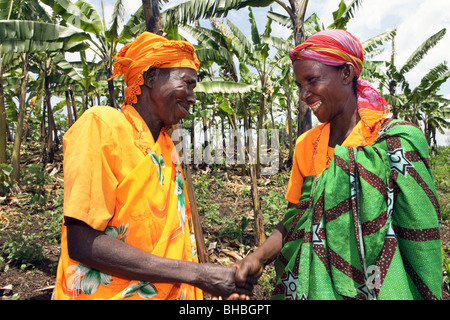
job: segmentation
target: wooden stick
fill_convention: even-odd
[[[204,237],[201,225],[194,193],[191,172],[190,165],[184,164],[186,180],[188,196],[191,210],[191,215],[194,228],[194,232],[197,246],[197,252],[199,259],[200,263],[209,263],[209,258],[204,240]]]

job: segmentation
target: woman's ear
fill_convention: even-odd
[[[152,88],[153,83],[156,73],[156,69],[157,68],[151,67],[143,74],[144,82],[144,83],[147,87]]]
[[[355,67],[350,63],[346,63],[342,69],[343,81],[345,85],[351,84],[353,83],[353,79],[355,76]]]

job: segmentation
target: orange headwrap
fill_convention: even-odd
[[[194,48],[190,43],[183,41],[173,41],[149,32],[144,32],[133,41],[122,48],[114,58],[115,62],[113,66],[114,70],[111,79],[123,74],[125,82],[127,86],[125,90],[125,103],[130,105],[137,102],[137,95],[141,94],[140,86],[144,84],[143,74],[152,66],[158,68],[171,68],[184,67],[191,68],[196,70],[200,64],[195,53]]]

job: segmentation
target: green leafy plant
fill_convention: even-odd
[[[42,261],[44,257],[43,248],[43,241],[42,237],[38,234],[34,233],[29,235],[24,235],[21,230],[17,230],[7,237],[3,245],[2,250],[8,262],[19,266],[23,269],[32,266],[36,263]]]
[[[223,224],[219,230],[219,234],[227,236],[230,239],[234,239],[238,241],[240,245],[246,248],[244,241],[244,237],[245,230],[252,220],[244,215],[240,221],[237,219],[230,217],[225,218]]]
[[[13,169],[11,165],[5,163],[1,163],[0,166],[0,181],[1,183],[0,190],[2,190],[3,194],[8,194],[12,188],[12,187],[14,183],[11,178],[12,173]]]
[[[49,222],[45,224],[44,228],[47,232],[46,238],[46,242],[51,243],[56,243],[60,240],[61,234],[61,228],[63,217],[63,215],[62,208],[59,209],[54,211],[50,211],[46,214],[50,216],[50,220]]]
[[[266,266],[265,270],[261,276],[258,281],[258,283],[263,291],[265,296],[271,297],[270,296],[273,291],[276,281],[276,275],[275,268],[272,266]]]
[[[442,220],[445,221],[446,221],[450,219],[450,203],[441,206],[441,212]]]
[[[31,194],[30,201],[30,205],[35,208],[43,207],[47,202],[48,196],[44,186],[50,182],[49,176],[42,163],[38,163],[36,164],[30,164],[25,167],[25,170],[22,171],[22,179],[21,177],[22,184],[27,192]]]
[[[444,249],[442,249],[443,265],[443,287],[448,291],[450,291],[450,257],[447,257],[446,253]]]
[[[263,215],[265,226],[265,231],[268,236],[270,235],[275,227],[280,221],[282,216],[286,209],[287,202],[284,198],[284,194],[278,191],[270,190],[267,195],[261,196],[262,202]]]

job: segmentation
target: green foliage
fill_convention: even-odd
[[[450,146],[445,147],[438,147],[432,155],[430,159],[430,163],[434,180],[436,186],[441,207],[441,215],[443,221],[448,221],[450,218],[450,152]]]
[[[353,0],[349,6],[348,5],[348,8],[344,1],[345,0],[341,0],[340,4],[338,9],[332,13],[334,22],[328,27],[331,28],[342,29],[346,29],[346,26],[350,19],[353,18],[355,10],[360,6],[362,1],[360,0]]]
[[[446,191],[450,191],[450,146],[446,147],[438,147],[434,155],[430,159],[430,163],[431,165],[436,186],[442,188]]]
[[[246,228],[248,227],[252,220],[248,217],[242,216],[240,220],[239,217],[227,216],[222,219],[222,224],[219,229],[219,236],[225,236],[229,239],[234,239],[238,241],[242,248],[249,249],[249,246],[245,244],[244,237]]]
[[[53,199],[52,204],[53,210],[49,210],[45,212],[47,219],[44,228],[46,232],[46,243],[57,243],[60,241],[61,233],[61,227],[63,220],[63,210],[64,192],[62,188],[57,191],[57,196]]]
[[[22,270],[23,269],[32,266],[36,263],[41,261],[44,257],[43,248],[42,238],[40,234],[36,234],[24,235],[21,230],[17,230],[7,237],[2,248],[3,256],[4,254],[11,264],[20,266]]]
[[[213,17],[219,17],[226,16],[230,10],[237,10],[248,6],[259,7],[267,7],[275,1],[267,0],[225,0],[221,1],[211,0],[188,0],[172,6],[161,12],[161,17],[164,24],[172,24],[193,22],[202,19],[207,19]]]
[[[262,209],[265,226],[265,232],[268,237],[271,234],[273,230],[280,221],[286,209],[287,203],[284,197],[284,194],[278,191],[270,190],[267,195],[261,196],[262,202]]]
[[[33,163],[26,166],[24,170],[22,171],[21,184],[25,189],[31,196],[30,201],[30,205],[34,208],[42,207],[47,203],[48,197],[47,193],[44,187],[49,181],[49,177],[47,173],[44,168],[44,165],[41,163],[33,164]]]
[[[13,20],[0,20],[0,40],[2,45],[0,49],[2,53],[21,52],[54,52],[60,50],[74,52],[87,49],[87,45],[81,41],[86,39],[85,35],[79,32],[69,28],[55,24],[35,21]]]
[[[450,291],[450,257],[447,257],[446,252],[443,248],[442,250],[443,264],[443,286],[445,290]]]
[[[441,205],[441,216],[443,221],[447,221],[450,220],[450,203],[448,203],[444,205]]]
[[[17,266],[22,269],[31,268],[44,259],[44,247],[49,244],[57,243],[60,239],[61,233],[61,227],[63,216],[63,188],[56,190],[56,194],[52,199],[46,188],[49,184],[55,183],[44,168],[42,163],[37,164],[28,164],[22,172],[21,182],[22,180],[21,191],[16,197],[17,186],[13,186],[10,179],[11,167],[8,165],[0,165],[0,176],[2,177],[4,186],[7,187],[7,194],[18,204],[21,211],[17,213],[15,208],[13,217],[14,231],[2,232],[0,236],[1,249],[0,266],[6,273],[10,266]],[[7,217],[9,212],[5,212]]]
[[[263,273],[260,278],[259,277],[258,283],[263,291],[264,295],[268,297],[270,297],[272,293],[276,283],[276,275],[275,268],[267,266],[266,267]]]
[[[430,37],[419,46],[410,56],[405,63],[401,69],[401,73],[406,73],[418,64],[421,60],[428,52],[431,48],[435,46],[444,36],[446,32],[445,27]]]
[[[13,170],[12,166],[10,164],[2,163],[0,165],[0,179],[1,183],[0,190],[1,190],[3,195],[7,194],[11,191],[14,184],[11,177]]]

